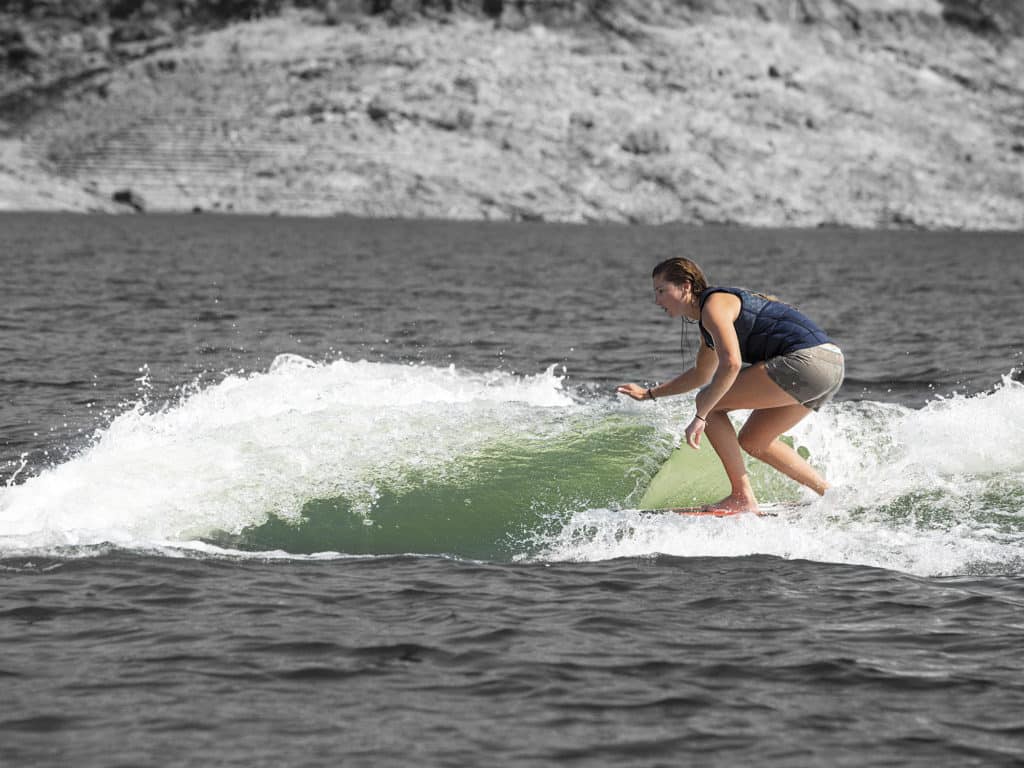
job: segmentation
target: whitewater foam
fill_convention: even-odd
[[[446,534],[484,550],[477,537],[494,536],[493,549],[521,559],[590,560],[654,555],[734,557],[758,554],[875,566],[928,575],[1018,568],[1024,535],[1024,386],[1007,377],[991,393],[936,399],[920,410],[873,402],[839,402],[799,424],[792,434],[834,485],[823,499],[804,492],[805,506],[769,518],[691,519],[639,515],[626,509],[670,449],[692,409],[690,398],[666,399],[653,406],[607,395],[581,399],[570,394],[552,368],[532,376],[364,361],[319,363],[284,354],[265,372],[232,375],[156,408],[143,401],[119,414],[74,458],[0,490],[0,553],[95,548],[108,543],[124,548],[225,553],[219,533],[236,534],[276,519],[298,523],[316,500],[342,500],[318,507],[328,534],[344,521],[331,515],[361,515],[368,536],[379,533],[378,513],[407,534],[388,540],[405,552],[458,555]],[[336,538],[318,548],[348,557],[344,539]],[[621,487],[620,505],[587,500]],[[270,538],[267,548],[289,557],[288,541]],[[430,523],[413,518],[430,504]],[[601,474],[619,475],[599,489]],[[385,487],[391,507],[381,512]]]
[[[992,393],[937,399],[918,411],[893,404],[848,402],[837,404],[804,421],[792,432],[796,441],[810,449],[812,459],[835,485],[822,499],[804,492],[804,505],[775,517],[694,518],[602,509],[578,511],[549,543],[542,556],[557,560],[594,560],[651,555],[734,557],[759,554],[887,568],[922,575],[945,575],[1020,568],[1024,530],[1024,386],[1006,376]]]
[[[318,364],[292,354],[278,357],[267,372],[226,376],[221,382],[152,411],[141,402],[117,417],[77,456],[20,484],[0,490],[0,539],[10,545],[38,547],[114,543],[133,546],[193,540],[215,531],[238,531],[273,516],[296,520],[309,499],[345,495],[372,507],[376,477],[401,475],[401,467],[439,465],[504,431],[520,429],[542,431],[552,425],[542,411],[574,404],[553,369],[525,378],[502,372],[479,374],[426,366],[344,361]]]

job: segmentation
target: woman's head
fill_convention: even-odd
[[[699,266],[691,260],[683,257],[675,257],[664,260],[655,266],[652,272],[652,278],[656,279],[660,278],[665,281],[680,287],[689,284],[694,295],[698,296],[708,287],[705,275]]]
[[[689,259],[678,257],[662,261],[654,269],[652,275],[654,285],[655,303],[666,311],[671,317],[685,317],[691,319],[698,319],[700,313],[698,299],[707,286],[706,278],[698,265]]]

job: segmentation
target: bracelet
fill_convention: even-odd
[[[698,419],[699,419],[705,423],[706,424],[707,423],[707,419],[696,414],[695,413],[695,418]]]
[[[647,388],[646,393],[647,397],[653,401],[657,399],[654,396],[651,388]]]

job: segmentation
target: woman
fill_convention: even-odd
[[[653,271],[655,302],[672,317],[683,317],[699,324],[701,341],[694,366],[670,381],[647,389],[636,384],[621,385],[617,391],[638,400],[652,400],[701,388],[696,398],[696,413],[684,432],[687,444],[697,449],[705,433],[724,466],[731,485],[731,494],[707,509],[758,512],[758,503],[745,468],[741,449],[822,495],[830,485],[792,448],[777,438],[834,397],[844,378],[843,353],[815,323],[791,306],[771,298],[739,288],[709,287],[700,266],[686,258],[672,258],[659,263]],[[737,436],[728,415],[730,410],[753,409],[749,418]]]

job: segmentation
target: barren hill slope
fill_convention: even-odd
[[[318,3],[315,8],[287,6],[259,18],[217,24],[160,15],[160,2],[130,18],[139,30],[136,40],[102,12],[90,21],[64,19],[61,35],[42,36],[52,17],[7,14],[35,50],[7,58],[0,110],[0,209],[112,210],[112,192],[131,188],[150,210],[221,210],[332,215],[662,222],[678,220],[790,226],[841,225],[1024,229],[1024,20],[1009,3],[925,0],[698,0],[667,2],[566,2],[558,3]],[[49,70],[37,60],[47,51]]]

